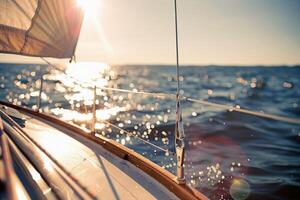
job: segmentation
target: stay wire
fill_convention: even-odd
[[[124,132],[128,136],[132,136],[136,138],[144,143],[145,143],[153,147],[165,152],[166,153],[173,155],[175,155],[175,153],[167,149],[165,149],[146,140],[142,138],[141,138],[136,134],[134,134],[111,123],[107,121],[103,120],[104,121],[100,121],[107,124],[119,130]]]
[[[212,107],[223,109],[230,111],[247,114],[250,115],[274,120],[279,121],[285,122],[293,124],[300,124],[300,119],[298,118],[292,118],[278,115],[270,114],[263,112],[255,111],[247,109],[239,108],[233,107],[235,106],[211,102],[203,99],[196,99],[192,97],[185,96],[181,96],[181,100],[183,100],[194,103],[205,105]],[[169,98],[173,99],[177,95],[175,94],[160,92],[155,92],[139,91],[122,89],[116,88],[98,86],[96,87],[102,90],[113,91],[115,91],[125,93],[129,93],[147,95],[157,98]],[[53,64],[48,61],[44,58],[42,58],[48,65],[67,75],[64,71],[60,69]],[[86,82],[83,82],[90,85],[89,88],[93,88],[95,86],[90,83]],[[69,76],[80,83],[81,81],[77,80],[75,77]]]
[[[108,124],[113,127],[122,131],[127,135],[129,136],[133,136],[144,143],[145,143],[168,154],[175,155],[175,153],[167,149],[165,149],[146,140],[139,137],[139,136],[129,132],[107,121],[100,121],[107,124]],[[53,64],[48,61],[48,60],[43,57],[40,58],[48,64],[48,65],[61,72],[65,74],[66,76],[67,74],[62,70]],[[100,86],[100,89],[108,89],[117,91],[126,92],[126,90],[113,88],[101,88]],[[136,93],[149,94],[147,95],[152,94],[153,96],[153,93],[145,92],[135,92]],[[159,93],[155,94],[158,95],[162,96],[165,95],[164,93],[158,94]],[[94,88],[94,86],[89,86],[92,88]],[[86,82],[84,83],[91,84],[87,82]],[[70,77],[73,78],[76,80],[74,77]],[[80,82],[79,80],[76,81]],[[135,91],[131,91],[133,92]]]

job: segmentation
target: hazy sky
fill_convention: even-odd
[[[179,23],[180,59],[181,64],[227,64],[244,65],[267,64],[300,64],[300,0],[178,0]],[[99,61],[118,64],[138,63],[142,64],[149,63],[170,64],[175,63],[175,45],[174,22],[173,0],[93,0],[100,2],[94,7],[97,11],[96,15],[91,12],[85,19],[77,49],[77,61]],[[0,61],[11,59],[6,55],[0,55]]]

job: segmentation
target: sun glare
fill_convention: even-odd
[[[76,63],[71,63],[67,66],[66,73],[69,76],[76,79],[78,81],[82,83],[87,82],[94,85],[103,86],[107,84],[107,80],[102,77],[105,72],[109,67],[107,64],[94,62],[78,62]]]
[[[99,0],[77,0],[77,2],[78,6],[79,6],[84,10],[85,14],[85,16],[90,17],[95,17],[99,11]]]

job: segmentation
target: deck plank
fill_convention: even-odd
[[[26,117],[26,121],[24,129],[34,141],[39,144],[70,173],[85,187],[99,199],[141,199],[145,200],[152,199],[178,199],[173,193],[169,192],[166,188],[149,176],[127,161],[115,156],[97,144],[71,131],[58,126],[49,122],[46,123],[43,119],[35,118],[29,115],[24,117]]]

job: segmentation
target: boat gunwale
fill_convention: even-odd
[[[97,137],[88,132],[84,130],[80,127],[76,125],[62,120],[52,115],[36,111],[29,108],[24,107],[16,105],[6,102],[0,100],[0,104],[10,107],[22,112],[31,114],[58,125],[72,131],[77,134],[86,138],[100,145],[107,150],[120,158],[128,161],[132,164],[137,167],[160,183],[164,186],[171,192],[181,199],[192,200],[204,200],[208,199],[204,194],[186,184],[178,184],[176,181],[176,176],[161,167],[153,162],[134,151],[110,139],[103,137]]]

